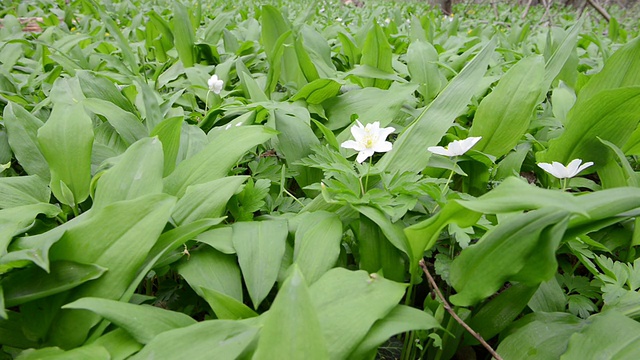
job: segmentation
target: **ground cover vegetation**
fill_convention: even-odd
[[[523,5],[455,4],[451,17],[420,2],[367,1],[361,9],[334,1],[227,2],[217,1],[3,1],[0,41],[0,358],[39,359],[435,359],[500,357],[506,359],[636,359],[640,353],[640,254],[640,181],[637,158],[640,153],[640,44],[636,18],[614,6],[609,23],[592,10],[531,6],[523,20]],[[36,18],[37,32],[23,32],[25,18]]]

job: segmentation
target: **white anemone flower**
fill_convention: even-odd
[[[578,174],[585,169],[593,165],[593,162],[587,162],[581,165],[582,161],[581,159],[574,159],[566,166],[558,162],[546,163],[538,163],[538,166],[553,176],[559,179],[566,179],[575,177]]]
[[[221,90],[223,89],[224,81],[218,78],[218,76],[214,74],[211,77],[208,81],[208,86],[210,91],[214,92],[216,94],[220,94]]]
[[[449,143],[447,147],[437,146],[428,147],[428,151],[432,153],[440,155],[453,157],[463,155],[469,150],[478,142],[483,138],[481,137],[470,137],[463,140],[455,140]]]
[[[342,143],[341,147],[355,150],[359,152],[356,160],[359,164],[370,157],[376,152],[387,152],[392,150],[392,144],[386,140],[387,136],[391,134],[395,129],[392,127],[380,128],[380,123],[377,121],[364,126],[357,120],[357,125],[355,125],[351,128],[351,132],[355,140],[349,140]]]

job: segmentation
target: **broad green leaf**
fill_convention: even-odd
[[[124,110],[112,103],[99,98],[90,98],[82,101],[81,103],[87,111],[103,116],[126,143],[128,145],[132,144],[141,139],[147,136],[148,132],[146,128],[141,122],[137,116],[130,112]]]
[[[381,211],[373,207],[354,204],[351,204],[352,207],[375,223],[380,229],[384,235],[392,245],[406,254],[410,259],[413,254],[408,240],[403,232],[401,227],[391,222],[391,220]]]
[[[215,354],[216,360],[235,360],[255,338],[260,329],[238,321],[222,320],[208,320],[183,328],[168,331],[159,335],[138,353],[129,359],[135,360],[150,359],[180,359],[203,360],[211,359],[212,354]],[[185,343],[190,345],[185,347]]]
[[[86,98],[99,99],[114,104],[126,112],[134,114],[136,113],[135,107],[131,103],[118,89],[114,83],[106,78],[101,76],[97,76],[93,73],[88,71],[77,71],[77,77],[82,91]]]
[[[220,227],[204,232],[196,237],[195,240],[204,243],[225,254],[235,254],[236,252],[233,246],[233,230],[231,225],[229,226]]]
[[[479,242],[463,250],[450,266],[450,280],[457,293],[450,298],[451,302],[460,306],[466,306],[474,304],[496,292],[507,281],[517,281],[530,286],[534,286],[551,278],[558,268],[555,254],[567,226],[569,214],[565,211],[544,208],[511,217],[508,221],[500,224],[485,234]]]
[[[329,354],[328,358],[335,359],[346,358],[355,350],[377,320],[383,318],[396,307],[405,292],[406,284],[397,283],[383,278],[377,274],[368,274],[364,271],[351,271],[341,268],[335,268],[330,270],[321,278],[309,287],[310,295],[317,312],[325,342],[328,346]]]
[[[31,175],[37,175],[46,180],[50,180],[50,173],[48,164],[40,149],[37,137],[38,129],[43,126],[43,122],[34,116],[19,105],[9,102],[4,109],[3,118],[8,134],[8,140],[15,157],[26,172]]]
[[[558,46],[548,59],[545,65],[544,79],[542,85],[543,90],[540,94],[537,103],[542,102],[546,96],[547,91],[551,86],[554,80],[560,73],[576,48],[577,37],[584,23],[584,17],[580,19],[567,31],[566,35]]]
[[[297,58],[299,66],[307,81],[311,82],[319,79],[320,77],[316,68],[305,48],[303,44],[303,40],[301,36],[294,35],[294,48]]]
[[[243,300],[242,285],[240,269],[234,256],[221,253],[207,245],[196,250],[191,251],[191,255],[187,260],[180,263],[177,268],[179,273],[188,283],[194,291],[204,298],[201,288],[211,289],[226,295],[240,302]]]
[[[123,200],[131,200],[146,195],[161,193],[163,188],[162,175],[163,158],[162,145],[157,138],[145,138],[131,145],[115,165],[98,178],[94,199],[93,208],[98,209],[115,202]]]
[[[323,337],[319,319],[304,278],[299,268],[294,263],[289,277],[285,281],[269,310],[265,315],[264,325],[261,331],[256,351],[254,355],[254,359],[281,359],[284,354],[291,359],[328,359],[327,343]]]
[[[31,176],[24,176],[0,178],[0,209],[10,208],[41,203],[49,203],[51,191],[46,181],[36,175]]]
[[[418,309],[403,305],[397,305],[394,309],[389,312],[385,317],[377,321],[371,328],[364,339],[353,352],[349,355],[349,359],[370,359],[375,353],[376,349],[387,341],[393,336],[405,332],[417,330],[427,330],[441,327],[439,323],[432,315]]]
[[[597,169],[612,159],[611,155],[604,145],[597,138],[609,141],[617,146],[622,147],[638,124],[637,109],[640,105],[640,87],[629,87],[602,91],[590,97],[588,101],[578,95],[578,100],[569,113],[565,130],[561,136],[550,141],[546,152],[539,153],[538,160],[546,162],[556,161],[566,164],[572,160],[578,158],[584,161],[592,161],[596,164],[592,168]]]
[[[357,234],[359,262],[359,268],[370,273],[379,272],[389,279],[400,282],[404,280],[404,267],[402,255],[399,250],[391,245],[391,244],[383,234],[379,226],[367,217],[361,214],[358,225]]]
[[[204,298],[211,307],[218,319],[227,319],[232,320],[256,317],[259,315],[248,307],[248,306],[234,298],[221,292],[211,289],[201,287],[200,289]]]
[[[472,329],[477,332],[485,339],[490,339],[499,333],[512,323],[522,312],[533,295],[536,292],[537,286],[528,286],[518,283],[513,284],[481,307],[479,311],[466,321]],[[471,343],[478,343],[474,338],[465,334],[465,339],[469,339]]]
[[[334,267],[340,253],[340,246],[342,238],[342,223],[337,215],[324,211],[318,211],[316,212],[300,214],[300,224],[295,233],[295,238],[293,260],[297,265],[300,271],[305,277],[307,283],[311,284],[321,277],[325,272]]]
[[[274,131],[262,126],[235,126],[225,131],[225,136],[218,137],[206,146],[203,150],[179,164],[171,175],[167,176],[164,181],[165,192],[182,197],[189,186],[205,183],[225,176],[245,152],[268,140],[274,135]]]
[[[504,359],[516,359],[537,360],[558,359],[566,351],[568,342],[570,337],[584,326],[584,321],[573,315],[566,313],[534,313],[526,316],[513,325],[518,327],[502,340],[496,350]],[[586,358],[592,358],[590,355]]]
[[[178,224],[187,224],[205,218],[215,218],[224,215],[227,202],[238,190],[242,184],[247,178],[246,176],[235,176],[231,177],[226,177],[201,184],[193,185],[188,187],[184,196],[179,200],[174,209],[172,215],[173,220]]]
[[[596,359],[637,359],[640,355],[640,324],[636,321],[629,318],[613,310],[592,316],[588,319],[586,324],[579,333],[574,333],[569,340],[567,351],[562,355],[561,359],[583,359],[587,358]]]
[[[494,51],[496,41],[490,41],[482,50],[445,88],[427,108],[400,134],[391,151],[385,154],[378,164],[382,168],[392,172],[421,171],[426,167],[430,156],[427,147],[436,145],[452,125],[456,117],[464,113],[472,97],[478,90]]]
[[[262,126],[242,126],[240,127],[233,127],[225,131],[225,135],[217,138],[206,146],[203,150],[179,164],[174,171],[164,181],[164,191],[182,198],[189,186],[204,183],[224,177],[245,152],[266,141],[274,135],[274,131]]]
[[[138,63],[131,47],[128,39],[126,39],[120,30],[120,27],[109,14],[106,13],[102,7],[93,0],[89,0],[99,14],[101,19],[109,33],[114,37],[124,61],[129,68],[132,74],[138,74],[139,66],[138,68]]]
[[[24,315],[10,310],[6,311],[8,318],[6,319],[0,318],[0,338],[2,338],[3,346],[9,346],[20,349],[34,348],[39,346],[36,340],[27,338],[23,331],[24,320]]]
[[[284,252],[288,231],[287,221],[278,220],[267,220],[269,221],[245,222],[238,222],[233,224],[233,244],[238,256],[238,261],[255,310],[271,290],[276,280]]]
[[[84,309],[95,313],[110,321],[119,327],[125,330],[135,339],[142,344],[146,344],[150,342],[158,335],[166,331],[189,326],[196,323],[194,319],[182,313],[166,310],[158,307],[147,305],[138,305],[106,299],[85,297],[64,305],[63,309]]]
[[[162,143],[162,147],[164,155],[164,167],[163,175],[166,176],[172,173],[176,166],[177,157],[180,146],[180,142],[183,119],[182,117],[173,117],[162,121],[152,130],[150,136],[157,136]]]
[[[372,30],[369,31],[363,46],[362,53],[361,64],[373,67],[387,73],[393,74],[394,71],[391,65],[392,61],[392,50],[389,44],[385,33],[374,19]],[[383,89],[388,89],[392,81],[385,80],[364,78],[363,83],[367,86],[371,86]]]
[[[268,97],[260,86],[257,82],[252,76],[250,72],[240,58],[236,62],[236,71],[240,80],[240,84],[246,97],[254,102],[264,102],[268,101]]]
[[[405,228],[404,231],[410,247],[412,256],[411,263],[412,270],[417,268],[418,262],[423,256],[424,252],[430,249],[435,245],[442,230],[449,224],[454,223],[463,228],[474,225],[480,218],[482,214],[477,212],[471,211],[463,207],[457,201],[450,201],[437,213],[431,217],[423,221]]]
[[[0,210],[0,256],[2,256],[2,262],[6,261],[5,257],[7,252],[7,248],[13,236],[17,235],[26,231],[32,227],[36,218],[39,214],[43,214],[49,217],[53,217],[57,215],[61,212],[60,208],[51,204],[45,203],[37,203],[39,204],[26,205]]]
[[[187,7],[180,2],[174,0],[173,5],[173,17],[172,22],[174,38],[174,43],[180,59],[185,68],[192,67],[196,60],[195,55],[194,36],[194,29],[191,23]]]
[[[92,264],[83,264],[66,261],[55,261],[50,264],[49,273],[37,267],[31,267],[12,272],[0,281],[0,285],[4,291],[4,299],[6,307],[12,307],[23,303],[55,294],[68,290],[88,281],[97,279],[105,273],[108,269]]]
[[[298,161],[312,153],[312,148],[320,143],[310,127],[310,115],[306,109],[298,108],[293,108],[289,111],[286,109],[274,109],[275,127],[279,133],[277,136],[278,141],[277,148],[284,156],[288,167],[299,174],[295,178],[299,186],[303,188],[308,185],[318,182],[322,179],[322,173],[317,169],[297,165],[293,165]]]
[[[338,95],[341,87],[341,84],[334,80],[330,79],[317,79],[307,84],[298,91],[290,100],[295,101],[303,99],[310,104],[319,104]]]
[[[554,190],[544,189],[534,186],[519,178],[515,177],[509,177],[502,182],[499,186],[482,196],[476,199],[463,201],[457,200],[460,205],[475,212],[496,214],[544,208],[557,208],[578,214],[587,215],[584,206],[581,204],[580,197],[574,197],[570,193]]]
[[[50,187],[57,199],[64,203],[73,207],[82,202],[88,197],[91,177],[91,156],[94,134],[91,120],[80,105],[70,106],[55,106],[48,120],[38,131],[38,142],[43,154],[49,165],[51,173]]]
[[[636,38],[617,50],[605,63],[605,65],[601,71],[593,76],[585,86],[580,90],[579,99],[586,101],[604,90],[634,86],[640,86],[640,38]]]
[[[376,88],[368,88],[352,90],[346,93],[333,98],[329,99],[322,103],[329,121],[326,125],[329,129],[334,130],[343,128],[351,124],[351,118],[353,114],[358,115],[360,121],[364,124],[379,121],[382,127],[387,126],[400,112],[402,105],[411,99],[411,95],[417,87],[413,84],[395,85],[388,90],[384,90]]]
[[[411,82],[420,84],[418,90],[428,103],[436,97],[442,86],[441,81],[441,76],[437,64],[438,58],[438,54],[435,48],[428,42],[421,40],[412,41],[408,48],[406,53],[408,70],[411,77]]]
[[[75,359],[98,360],[110,360],[110,354],[104,347],[91,344],[92,345],[83,346],[67,351],[61,349],[56,347],[52,347],[35,350],[33,349],[29,349],[21,353],[16,359],[21,360],[56,360]]]
[[[544,69],[543,59],[539,56],[533,56],[521,60],[510,68],[490,94],[482,100],[475,114],[472,126],[469,131],[469,135],[474,137],[481,136],[482,138],[473,149],[498,157],[505,154],[515,147],[518,142],[527,131],[531,119],[537,104],[537,100],[542,89],[542,80]]]
[[[528,303],[528,306],[535,312],[562,312],[566,310],[567,302],[567,298],[563,290],[554,276],[549,280],[541,283],[537,290]]]
[[[104,347],[110,353],[110,360],[125,360],[142,348],[142,345],[133,338],[123,329],[117,329],[102,336],[91,344]]]
[[[145,123],[148,131],[154,130],[162,123],[164,119],[162,111],[158,102],[158,98],[156,94],[149,84],[137,79],[137,87],[140,91],[142,96],[142,100],[144,104],[144,109]]]
[[[51,261],[65,260],[83,263],[92,263],[110,270],[98,279],[75,288],[70,294],[69,301],[85,297],[99,297],[111,299],[118,299],[123,295],[134,279],[138,268],[142,265],[147,254],[156,242],[164,228],[175,202],[174,198],[163,194],[145,196],[132,200],[116,202],[88,215],[77,225],[68,229],[61,238],[51,247],[49,256]],[[52,323],[50,343],[59,345],[66,348],[76,346],[83,342],[90,328],[98,322],[99,317],[91,313],[73,310],[59,312]],[[89,243],[86,239],[93,239]]]
[[[626,181],[625,185],[633,187],[640,187],[640,178],[631,165],[623,152],[619,147],[612,143],[606,140],[600,139],[601,142],[612,150],[615,154],[618,159],[626,177]]]

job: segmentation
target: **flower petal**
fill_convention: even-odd
[[[576,175],[578,174],[585,169],[595,164],[592,162],[588,162],[583,164],[577,169]]]
[[[386,141],[382,141],[375,145],[376,146],[372,149],[376,152],[387,152],[392,150],[392,145],[390,142]]]
[[[545,171],[555,177],[558,177],[558,175],[555,170],[555,169],[552,164],[546,163],[538,163],[537,165]]]
[[[431,146],[433,147],[428,147],[427,150],[432,153],[445,156],[451,156],[448,150],[441,146]]]
[[[374,154],[374,151],[369,149],[365,149],[365,150],[360,151],[356,159],[357,163],[361,163],[368,158]]]
[[[364,137],[365,133],[365,129],[363,125],[358,121],[355,122],[358,123],[350,128],[351,132],[353,136],[356,141],[361,141]]]
[[[360,143],[353,140],[347,140],[341,144],[341,147],[349,149],[353,149],[357,151],[361,151],[365,149],[364,148]]]
[[[569,177],[573,177],[573,176],[577,175],[578,171],[578,167],[579,168],[582,161],[581,159],[573,159],[566,167],[567,171],[567,175],[569,175]]]

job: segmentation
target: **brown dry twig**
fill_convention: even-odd
[[[423,259],[421,259],[419,264],[426,276],[431,287],[435,292],[437,297],[441,300],[446,311],[466,330],[484,346],[487,351],[491,354],[494,359],[498,360],[502,360],[499,354],[483,339],[481,335],[476,332],[470,327],[458,316],[450,305],[444,297],[432,276],[431,275]]]

